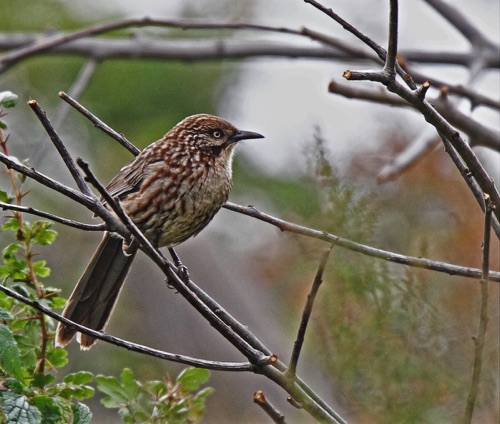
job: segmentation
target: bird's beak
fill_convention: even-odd
[[[233,142],[237,142],[241,140],[248,139],[253,139],[264,138],[264,136],[258,133],[254,132],[238,130],[231,138],[232,143]]]

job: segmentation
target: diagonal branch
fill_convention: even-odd
[[[433,8],[470,42],[473,45],[492,45],[492,44],[477,27],[477,26],[470,22],[468,18],[455,7],[453,5],[442,0],[423,0]]]
[[[318,291],[321,284],[324,271],[331,251],[334,245],[324,251],[322,256],[314,279],[304,307],[300,324],[295,343],[293,349],[289,366],[287,370],[288,375],[292,378],[295,376],[298,362],[304,341],[305,334],[313,308],[314,302]]]
[[[122,135],[118,133],[89,111],[83,106],[73,98],[64,92],[59,92],[59,97],[79,112],[85,117],[93,123],[95,127],[101,130],[111,137],[117,141],[124,147],[128,150],[136,157],[140,152],[140,150]]]
[[[358,243],[323,231],[310,228],[286,221],[262,212],[251,206],[246,207],[229,202],[224,205],[224,208],[261,220],[277,227],[282,231],[290,232],[325,241],[334,245],[369,256],[392,262],[419,268],[423,268],[452,275],[456,275],[476,279],[481,279],[481,270],[474,268],[460,266],[419,257],[408,256],[385,250],[376,248]],[[500,272],[496,272],[490,271],[490,281],[500,282]]]
[[[346,30],[351,33],[373,50],[385,64],[387,56],[387,51],[376,42],[349,23],[342,18],[331,9],[326,7],[315,0],[304,0],[305,2],[310,4],[337,22]],[[404,71],[399,64],[395,62],[396,71],[411,89],[416,89],[416,86],[412,79],[411,75]]]
[[[107,343],[132,351],[166,360],[196,367],[201,367],[213,370],[226,371],[253,371],[253,366],[247,362],[230,362],[210,361],[191,357],[184,355],[170,353],[155,349],[126,340],[98,331],[88,328],[72,321],[56,313],[39,302],[30,299],[3,285],[0,285],[0,291],[13,298],[29,306],[58,321],[63,323],[69,327],[77,329],[79,332],[90,335]]]
[[[42,110],[36,100],[30,100],[28,104],[42,124],[44,128],[60,155],[81,192],[87,196],[91,196],[92,194],[91,190],[85,182],[75,163],[50,122],[46,116],[46,112]]]

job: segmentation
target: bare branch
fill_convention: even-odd
[[[27,103],[35,113],[38,119],[39,119],[60,155],[73,178],[82,193],[87,196],[91,196],[92,193],[75,164],[72,158],[69,154],[66,148],[60,139],[54,128],[48,119],[47,120],[46,112],[42,110],[36,100],[31,100]]]
[[[465,409],[463,421],[464,424],[471,424],[473,413],[479,389],[483,360],[483,356],[487,327],[489,319],[488,312],[489,295],[488,291],[489,269],[490,237],[490,231],[492,214],[494,206],[490,200],[489,196],[485,195],[485,199],[486,208],[484,224],[483,251],[482,272],[483,276],[480,282],[481,286],[481,298],[480,313],[478,331],[478,336],[473,338],[475,347],[474,352],[474,360],[472,374],[471,383]]]
[[[79,97],[81,94],[88,85],[97,67],[98,61],[91,57],[83,66],[79,74],[76,78],[69,90],[71,97]],[[59,129],[66,118],[69,108],[68,104],[61,103],[58,107],[52,120],[54,128]],[[37,144],[38,146],[35,152],[30,157],[30,162],[35,168],[45,152],[46,146],[45,137],[42,137]]]
[[[469,19],[455,7],[453,5],[442,0],[425,0],[425,2],[435,9],[440,14],[473,45],[493,46],[491,42],[484,35],[478,28],[478,27],[469,21]]]
[[[63,323],[69,327],[77,329],[79,332],[90,335],[107,343],[132,351],[166,360],[196,367],[201,367],[214,370],[225,371],[253,371],[253,366],[247,362],[230,362],[210,361],[191,357],[184,355],[170,353],[155,349],[126,340],[98,331],[91,329],[76,323],[54,312],[37,301],[34,301],[21,295],[15,291],[3,285],[0,285],[0,290],[10,297],[30,306],[55,320]]]
[[[274,423],[281,424],[286,424],[285,416],[280,412],[269,402],[265,396],[263,391],[259,390],[259,391],[255,392],[253,398],[254,403],[260,406],[267,415],[272,419]]]
[[[390,0],[390,6],[389,29],[388,46],[386,58],[384,67],[384,71],[388,74],[390,78],[395,78],[396,74],[396,69],[395,69],[397,61],[396,59],[398,47],[398,0]]]
[[[64,92],[59,92],[59,97],[69,104],[94,124],[95,127],[101,130],[111,137],[118,141],[121,145],[131,152],[136,157],[141,151],[122,135],[118,133],[94,115],[74,99]]]
[[[428,127],[423,130],[418,137],[414,140],[401,152],[391,159],[389,163],[385,164],[376,177],[379,184],[382,184],[397,179],[401,174],[430,153],[435,150],[440,143],[440,139],[433,127]]]
[[[441,89],[441,95],[432,101],[433,105],[448,122],[468,135],[470,139],[470,143],[471,147],[478,146],[482,146],[490,148],[496,151],[500,152],[500,136],[499,132],[485,126],[462,112],[454,105],[449,100],[446,89]]]
[[[115,219],[111,213],[106,209],[95,195],[87,196],[59,182],[48,177],[32,168],[30,168],[20,163],[16,160],[0,152],[0,162],[7,166],[7,168],[11,168],[49,188],[73,200],[82,205],[102,218],[108,223],[108,230],[118,232],[122,234],[127,234],[127,230],[122,223]]]
[[[295,343],[293,349],[289,366],[287,372],[292,379],[295,376],[298,362],[304,341],[305,334],[312,311],[315,299],[320,286],[322,283],[323,273],[327,263],[328,258],[333,247],[333,246],[325,250],[322,256],[314,279],[304,307],[300,324]]]
[[[326,7],[314,0],[304,0],[305,2],[310,4],[330,17],[340,24],[343,28],[351,33],[373,50],[385,64],[386,61],[387,52],[377,43],[342,18],[331,9]],[[411,76],[402,69],[400,65],[396,61],[395,66],[397,72],[411,89],[415,89],[416,87]]]
[[[229,202],[223,206],[227,209],[250,216],[277,227],[282,231],[286,231],[314,238],[369,256],[392,262],[419,268],[423,268],[452,275],[459,275],[465,277],[477,279],[481,279],[481,270],[475,268],[465,267],[450,264],[419,257],[408,256],[364,245],[323,231],[313,229],[289,222],[280,219],[259,211],[255,207],[251,206],[246,207]],[[490,272],[490,281],[500,282],[500,272]]]
[[[38,210],[34,208],[0,202],[0,207],[4,210],[9,210],[16,211],[33,215],[39,216],[64,225],[86,231],[104,231],[107,227],[103,224],[87,224],[79,222],[58,216],[44,211]]]

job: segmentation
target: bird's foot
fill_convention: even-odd
[[[173,248],[168,249],[172,258],[177,269],[177,274],[182,281],[187,282],[190,280],[190,277],[188,269],[181,261],[179,257]]]

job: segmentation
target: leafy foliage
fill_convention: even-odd
[[[205,410],[205,399],[213,392],[212,388],[199,389],[208,380],[210,373],[206,369],[188,368],[183,371],[174,382],[169,380],[159,381],[150,381],[143,383],[136,380],[130,369],[124,369],[121,376],[121,382],[114,377],[96,376],[97,388],[108,396],[101,401],[105,407],[118,409],[119,415],[125,423],[147,422],[172,423],[192,423],[199,422]]]

